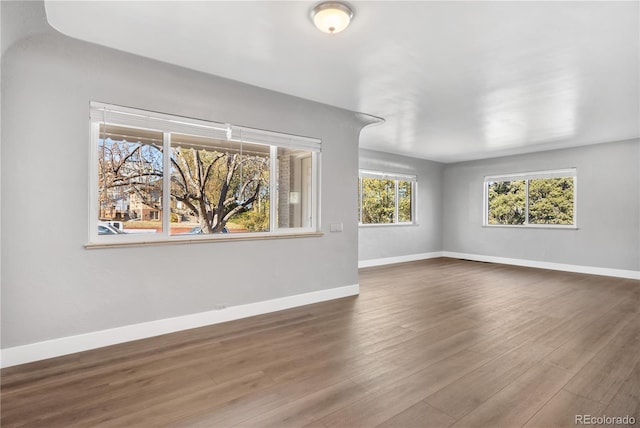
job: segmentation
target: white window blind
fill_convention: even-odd
[[[268,131],[236,126],[231,126],[231,134],[230,139],[234,141],[243,142],[247,142],[270,145],[292,149],[300,149],[308,151],[317,152],[321,152],[321,141],[318,139],[307,137]]]
[[[568,168],[566,169],[544,171],[528,172],[526,173],[510,174],[487,176],[484,178],[485,183],[490,182],[512,181],[523,180],[530,180],[551,178],[555,178],[576,177],[576,168]]]
[[[195,119],[185,118],[178,120],[174,117],[158,113],[100,103],[92,102],[90,110],[91,121],[94,122],[107,124],[114,124],[152,130],[156,130],[194,135],[225,140],[229,132],[229,125],[219,123],[203,121]]]
[[[314,138],[257,129],[201,120],[197,119],[171,116],[160,113],[95,102],[91,102],[90,111],[91,122],[102,123],[106,125],[113,124],[151,130],[156,130],[212,138],[219,140],[251,143],[317,152],[321,152],[321,140]]]
[[[382,172],[377,171],[363,170],[359,170],[359,177],[370,178],[383,179],[404,181],[417,182],[417,175],[407,175],[403,174]]]

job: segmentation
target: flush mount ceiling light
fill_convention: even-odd
[[[335,34],[344,30],[349,24],[353,16],[353,12],[350,7],[343,3],[330,1],[321,3],[314,7],[311,12],[311,17],[316,27],[321,31],[330,34]]]

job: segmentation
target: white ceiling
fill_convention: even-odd
[[[301,1],[117,2],[67,2],[44,0],[49,23],[60,32],[76,38],[296,96],[384,118],[386,123],[367,128],[361,133],[361,147],[445,162],[450,162],[628,139],[640,137],[640,2],[457,2],[351,1],[356,17],[345,32],[332,36],[320,32],[310,23],[309,12],[316,2]]]

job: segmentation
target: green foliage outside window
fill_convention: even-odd
[[[359,198],[360,202],[359,209],[360,222],[363,224],[389,224],[410,223],[414,221],[413,216],[413,191],[414,183],[413,181],[390,178],[361,177],[359,184]]]
[[[383,224],[394,223],[395,209],[395,182],[392,180],[362,177],[362,224]]]
[[[566,225],[574,223],[574,183],[572,178],[548,178],[544,179],[535,179],[529,181],[529,224],[561,224]]]
[[[563,225],[574,225],[574,177],[569,177],[488,182],[488,224],[497,225],[548,224]]]
[[[412,183],[409,181],[399,181],[398,184],[398,212],[399,222],[401,223],[412,222],[412,208],[411,204],[412,196]]]
[[[264,232],[269,231],[270,223],[269,215],[270,213],[268,196],[262,201],[259,200],[258,203],[254,203],[252,209],[241,214],[237,218],[236,222],[244,227],[247,231],[254,232]]]
[[[489,224],[504,224],[511,225],[524,224],[526,215],[525,212],[525,180],[518,180],[516,181],[506,181],[489,183],[489,213],[488,220]]]

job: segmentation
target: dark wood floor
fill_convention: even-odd
[[[361,270],[361,295],[272,314],[9,368],[2,371],[1,427],[28,426],[59,427],[79,426],[268,427],[430,427],[535,427],[574,426],[575,415],[608,416],[634,416],[638,427],[640,416],[640,282],[636,281],[446,259],[433,260]]]

